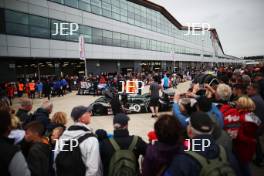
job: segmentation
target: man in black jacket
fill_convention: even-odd
[[[52,112],[53,108],[53,104],[49,101],[44,101],[41,107],[36,110],[33,115],[34,119],[42,123],[44,127],[45,131],[50,123],[49,114]]]
[[[13,140],[6,137],[8,136],[10,132],[11,122],[11,118],[9,112],[5,111],[0,111],[0,162],[0,172],[1,176],[30,176],[30,172],[24,157],[21,152],[17,146],[13,145]]]
[[[43,135],[45,131],[43,126],[42,123],[41,123],[37,121],[33,121],[28,124],[25,128],[26,132],[25,133],[25,139],[26,141],[31,143],[31,145],[28,153],[27,160],[29,167],[32,176],[49,176],[50,162],[50,157],[51,149],[49,145],[48,146],[48,141],[47,139],[43,137]]]
[[[129,117],[126,115],[122,113],[118,114],[116,114],[113,119],[114,131],[113,139],[114,139],[121,149],[128,149],[130,145],[132,142],[134,136],[133,135],[129,135],[128,126]],[[110,161],[115,151],[109,139],[106,139],[101,142],[100,143],[100,152],[103,165],[104,175],[105,176],[109,175],[108,174],[109,167]],[[138,137],[138,140],[133,151],[138,161],[139,156],[141,155],[145,155],[145,150],[146,152],[147,144],[141,139],[143,138]]]

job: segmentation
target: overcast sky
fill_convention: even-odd
[[[164,7],[183,25],[187,25],[187,23],[209,23],[211,27],[216,28],[218,34],[224,50],[226,54],[235,56],[239,57],[244,56],[260,55],[264,55],[264,0],[149,0]]]

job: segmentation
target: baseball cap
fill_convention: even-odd
[[[91,105],[87,107],[83,106],[77,106],[72,109],[71,116],[74,121],[77,121],[81,116],[87,112],[92,112],[92,108],[93,109]]]
[[[213,122],[207,113],[203,112],[196,112],[192,113],[192,114],[190,118],[190,123],[193,128],[200,132],[205,133],[211,132],[214,126],[214,123]]]
[[[113,119],[113,124],[118,124],[122,126],[124,126],[128,124],[128,122],[130,119],[127,115],[123,113],[118,113],[120,114],[116,114]]]

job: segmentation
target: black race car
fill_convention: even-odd
[[[149,100],[150,102],[149,94],[137,95],[128,95],[124,97],[123,95],[119,94],[119,99],[120,103],[122,106],[122,111],[126,113],[140,113],[149,112]],[[114,96],[108,93],[105,93],[105,96],[101,97],[94,101],[91,105],[93,108],[93,115],[108,115],[113,114],[111,105],[111,101],[113,97]]]

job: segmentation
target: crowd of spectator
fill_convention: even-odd
[[[253,68],[237,69],[220,67],[217,71],[217,75],[208,83],[194,79],[189,90],[185,93],[179,93],[176,89],[172,112],[160,114],[154,107],[158,105],[156,90],[165,90],[173,85],[173,74],[168,79],[166,74],[162,80],[157,78],[158,75],[154,75],[154,85],[149,79],[151,93],[155,92],[151,104],[153,108],[152,116],[157,118],[154,124],[153,131],[148,132],[149,141],[144,141],[142,137],[130,134],[128,127],[130,118],[125,113],[116,113],[113,118],[113,132],[108,132],[103,129],[99,129],[94,132],[90,127],[92,120],[92,107],[78,106],[73,108],[70,115],[74,123],[70,127],[66,127],[68,116],[63,112],[56,112],[51,118],[50,115],[53,110],[53,104],[46,99],[35,112],[31,113],[33,102],[30,98],[21,97],[18,110],[14,112],[7,97],[2,97],[0,103],[0,175],[23,176],[76,176],[128,176],[132,175],[155,176],[167,176],[224,175],[236,175],[249,176],[253,174],[249,164],[253,161],[259,168],[264,165],[262,146],[260,138],[264,132],[263,124],[264,120],[264,83],[263,68]],[[210,145],[205,146],[205,139]]]

